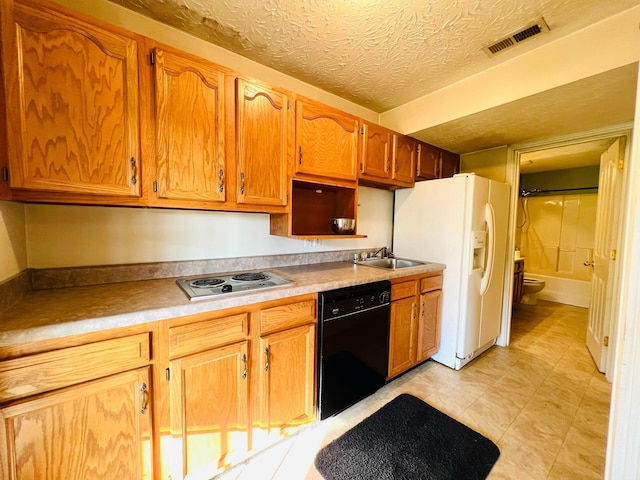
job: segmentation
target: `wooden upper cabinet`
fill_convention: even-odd
[[[418,142],[416,174],[416,179],[427,180],[440,178],[440,149],[431,145],[422,142]]]
[[[454,153],[448,151],[442,150],[441,153],[441,157],[440,178],[451,177],[459,172],[460,168],[460,156]]]
[[[360,175],[366,177],[374,177],[382,179],[389,179],[391,176],[391,165],[393,153],[393,147],[394,135],[392,131],[378,125],[363,121],[361,129],[362,137],[362,143],[360,161]]]
[[[362,138],[360,151],[359,180],[360,184],[383,188],[411,187],[414,183],[414,174],[416,159],[416,143],[412,138],[399,134],[379,125],[370,123],[363,120],[361,130]]]
[[[296,135],[295,173],[344,180],[355,181],[357,173],[358,139],[359,125],[358,118],[333,108],[311,100],[298,98],[296,102],[296,121],[295,125]]]
[[[128,197],[140,197],[140,152],[137,41],[136,37],[70,16],[42,6],[38,8],[15,3],[12,28],[4,28],[12,22],[3,18],[2,41],[6,96],[10,180],[12,188],[77,194]],[[3,15],[7,15],[9,2],[3,2]]]
[[[416,141],[410,137],[402,135],[394,135],[394,141],[395,139],[392,172],[392,180],[402,185],[409,186],[413,186],[416,164],[417,148]]]
[[[215,64],[167,49],[156,48],[154,52],[155,80],[156,154],[156,178],[154,186],[158,198],[174,200],[184,200],[206,202],[223,202],[225,197],[224,79],[225,73]]]
[[[241,204],[286,206],[287,184],[287,168],[293,153],[294,131],[294,120],[292,95],[286,91],[266,86],[260,83],[238,78],[236,82],[236,115],[237,203]]]

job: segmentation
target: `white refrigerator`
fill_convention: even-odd
[[[443,275],[441,322],[439,351],[431,358],[457,370],[495,344],[501,328],[504,274],[507,253],[506,248],[510,186],[465,172],[450,178],[418,182],[413,189],[397,190],[395,194],[393,252],[398,257],[441,263],[446,265]]]

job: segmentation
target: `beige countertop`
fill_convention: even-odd
[[[437,263],[427,263],[423,265],[395,270],[380,269],[342,261],[285,267],[269,268],[273,272],[292,280],[294,284],[272,289],[224,297],[214,297],[209,300],[190,301],[176,282],[177,278],[169,278],[29,291],[16,303],[0,314],[0,347],[122,327],[194,314],[214,311],[261,302],[389,279],[444,270],[445,266]],[[191,275],[184,278],[207,275]]]

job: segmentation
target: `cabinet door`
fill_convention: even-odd
[[[135,480],[152,478],[151,404],[149,400],[149,372],[147,367],[38,396],[0,409],[2,424],[0,430],[5,436],[3,448],[8,447],[9,452],[6,479],[11,480],[30,480],[36,478],[52,480],[85,479],[126,479]]]
[[[15,3],[14,30],[2,32],[4,69],[6,75],[10,174],[11,188],[68,193],[125,197],[140,197],[139,166],[139,122],[137,40],[44,8],[36,9]]]
[[[459,155],[443,150],[441,153],[441,161],[440,178],[444,178],[451,177],[459,172],[460,159]]]
[[[156,189],[158,198],[210,202],[221,202],[225,200],[224,104],[224,74],[216,65],[203,60],[156,48],[155,55],[156,140]]]
[[[282,206],[286,204],[287,179],[287,166],[293,152],[293,113],[290,95],[283,91],[274,89],[238,78],[236,82],[236,151],[238,168],[237,189],[237,204],[278,205]]]
[[[393,149],[393,136],[392,132],[378,125],[363,122],[362,129],[362,138],[360,167],[361,175],[367,177],[373,177],[385,179],[389,180]]]
[[[417,345],[417,352],[416,361],[419,363],[429,358],[438,351],[439,347],[440,321],[442,290],[434,290],[420,295],[420,316],[418,324]]]
[[[403,372],[415,364],[416,346],[415,347],[416,331],[416,322],[417,308],[414,296],[391,302],[390,327],[389,368],[389,378]]]
[[[303,100],[296,100],[296,151],[295,173],[305,174],[347,180],[355,180],[357,172],[358,136],[358,119],[343,112],[307,99]]]
[[[261,406],[261,423],[277,433],[311,422],[315,419],[314,403],[315,395],[315,325],[305,325],[260,337],[260,350],[262,355],[260,384]]]
[[[440,150],[430,145],[423,143],[419,143],[418,146],[416,177],[423,180],[427,180],[439,178],[440,172]]]
[[[184,478],[186,474],[206,476],[212,476],[221,469],[232,464],[248,451],[248,416],[247,341],[188,356],[171,361],[170,399],[171,433],[175,443],[170,449],[172,456],[182,452],[182,461],[174,462],[171,467],[172,478]]]
[[[402,135],[395,135],[395,150],[392,173],[392,179],[398,182],[413,185],[415,171],[417,146],[416,145],[415,140],[410,137]]]

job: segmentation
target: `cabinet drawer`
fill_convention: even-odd
[[[266,309],[260,312],[260,333],[264,334],[289,328],[300,325],[312,323],[316,322],[316,304],[315,300],[309,300],[298,302]]]
[[[137,335],[72,347],[0,362],[0,402],[53,390],[147,365],[150,359],[149,333],[143,333]]]
[[[442,289],[442,275],[429,276],[431,277],[422,278],[420,281],[420,292],[422,293],[427,292],[433,290]]]
[[[417,295],[417,282],[414,280],[395,284],[392,284],[391,289],[391,300],[393,301]]]
[[[170,356],[173,358],[209,349],[209,348],[234,342],[244,340],[248,334],[248,313],[243,313],[236,315],[213,319],[185,325],[169,328],[169,334]]]

